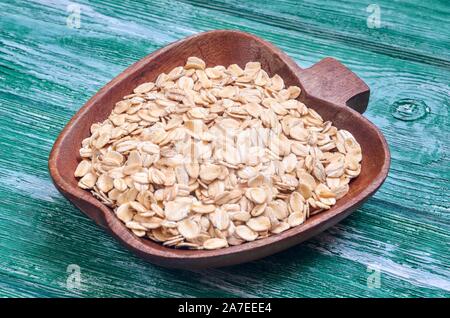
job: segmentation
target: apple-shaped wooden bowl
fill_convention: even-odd
[[[104,227],[120,242],[138,255],[151,262],[163,266],[187,269],[194,269],[226,266],[251,261],[279,252],[310,238],[337,223],[359,207],[381,186],[387,176],[390,162],[390,155],[386,141],[380,131],[361,114],[366,109],[369,97],[369,88],[362,80],[335,59],[326,58],[309,68],[302,69],[282,51],[271,44],[253,35],[238,31],[218,30],[199,34],[180,40],[152,53],[128,68],[105,86],[82,107],[69,122],[56,141],[49,158],[49,170],[57,189],[75,205],[98,224]],[[196,56],[205,60],[208,66],[238,64],[243,68],[248,61],[259,61],[269,75],[279,74],[287,85],[298,85],[302,90],[299,100],[315,110],[326,120],[331,120],[336,127],[350,131],[361,145],[363,156],[361,174],[351,182],[348,194],[342,198],[330,209],[313,216],[300,225],[277,235],[236,246],[215,250],[187,250],[165,247],[146,238],[139,238],[130,232],[111,210],[86,191],[79,188],[74,173],[80,159],[79,150],[82,140],[90,135],[90,126],[107,118],[116,103],[141,83],[155,80],[158,74],[169,71],[176,66],[183,65],[189,56]]]

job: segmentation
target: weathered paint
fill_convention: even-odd
[[[59,296],[196,297],[200,296],[229,297],[236,296],[311,297],[348,296],[397,297],[450,296],[450,215],[449,104],[450,46],[449,4],[439,1],[427,2],[425,6],[419,1],[400,2],[376,1],[381,10],[381,29],[367,28],[368,2],[352,1],[317,1],[301,3],[294,1],[148,1],[78,1],[81,11],[81,28],[69,29],[66,24],[68,0],[1,1],[0,41],[0,297],[35,296],[50,297]],[[392,162],[389,178],[377,194],[348,219],[323,234],[287,251],[259,261],[230,268],[191,272],[164,269],[146,263],[134,256],[66,201],[54,188],[48,176],[47,159],[53,142],[70,117],[101,87],[134,61],[171,42],[200,31],[224,28],[238,29],[256,34],[280,47],[305,68],[326,56],[333,56],[349,67],[369,84],[372,94],[366,116],[383,131],[391,148]],[[391,106],[403,99],[411,99],[426,107],[426,114],[413,121],[404,121]],[[66,285],[68,264],[78,264],[81,269],[81,289],[69,290]],[[381,288],[368,288],[368,266],[379,266]]]

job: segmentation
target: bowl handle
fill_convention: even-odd
[[[307,96],[312,96],[334,104],[350,107],[362,114],[366,110],[369,99],[370,91],[369,87],[360,78],[341,63],[333,58],[327,57],[309,68],[298,70],[298,76]]]

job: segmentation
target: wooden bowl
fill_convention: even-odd
[[[369,97],[369,88],[364,82],[339,62],[331,58],[326,58],[307,69],[301,69],[281,50],[253,35],[237,31],[217,30],[195,35],[171,44],[147,56],[128,68],[105,86],[83,106],[69,122],[56,141],[49,158],[49,169],[56,188],[76,206],[97,223],[109,230],[116,239],[138,255],[153,263],[169,267],[191,269],[226,266],[251,261],[279,252],[299,243],[321,232],[337,223],[359,207],[380,187],[387,176],[390,162],[390,155],[386,141],[378,129],[360,114],[366,109]],[[90,193],[77,187],[74,171],[80,158],[78,152],[82,140],[89,136],[91,124],[103,121],[110,113],[115,103],[141,83],[155,80],[158,74],[168,71],[177,66],[183,65],[189,56],[197,56],[205,60],[208,66],[237,64],[243,67],[248,61],[259,61],[264,69],[272,76],[276,73],[282,77],[287,85],[296,85],[303,89],[299,99],[315,110],[326,120],[331,120],[335,126],[350,131],[361,145],[363,156],[361,174],[350,183],[350,192],[329,210],[313,216],[303,224],[276,235],[263,239],[217,250],[182,250],[165,247],[148,239],[135,237],[114,214],[112,210],[93,197]]]

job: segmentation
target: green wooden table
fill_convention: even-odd
[[[450,58],[450,3],[446,1],[327,1],[236,1],[116,1],[84,0],[77,3],[55,0],[19,1],[1,0],[0,5],[0,179],[0,297],[116,296],[137,297],[259,296],[274,297],[397,297],[450,296],[450,162],[449,158]],[[47,169],[47,159],[54,140],[69,119],[97,90],[136,60],[173,41],[195,33],[213,29],[238,29],[256,34],[280,47],[304,68],[327,56],[338,58],[368,83],[372,92],[366,116],[383,131],[391,148],[392,163],[389,177],[381,189],[361,208],[342,223],[303,244],[259,261],[229,268],[190,272],[160,268],[144,262],[130,253],[59,194],[52,185]],[[81,281],[78,285],[75,275],[79,267]]]

